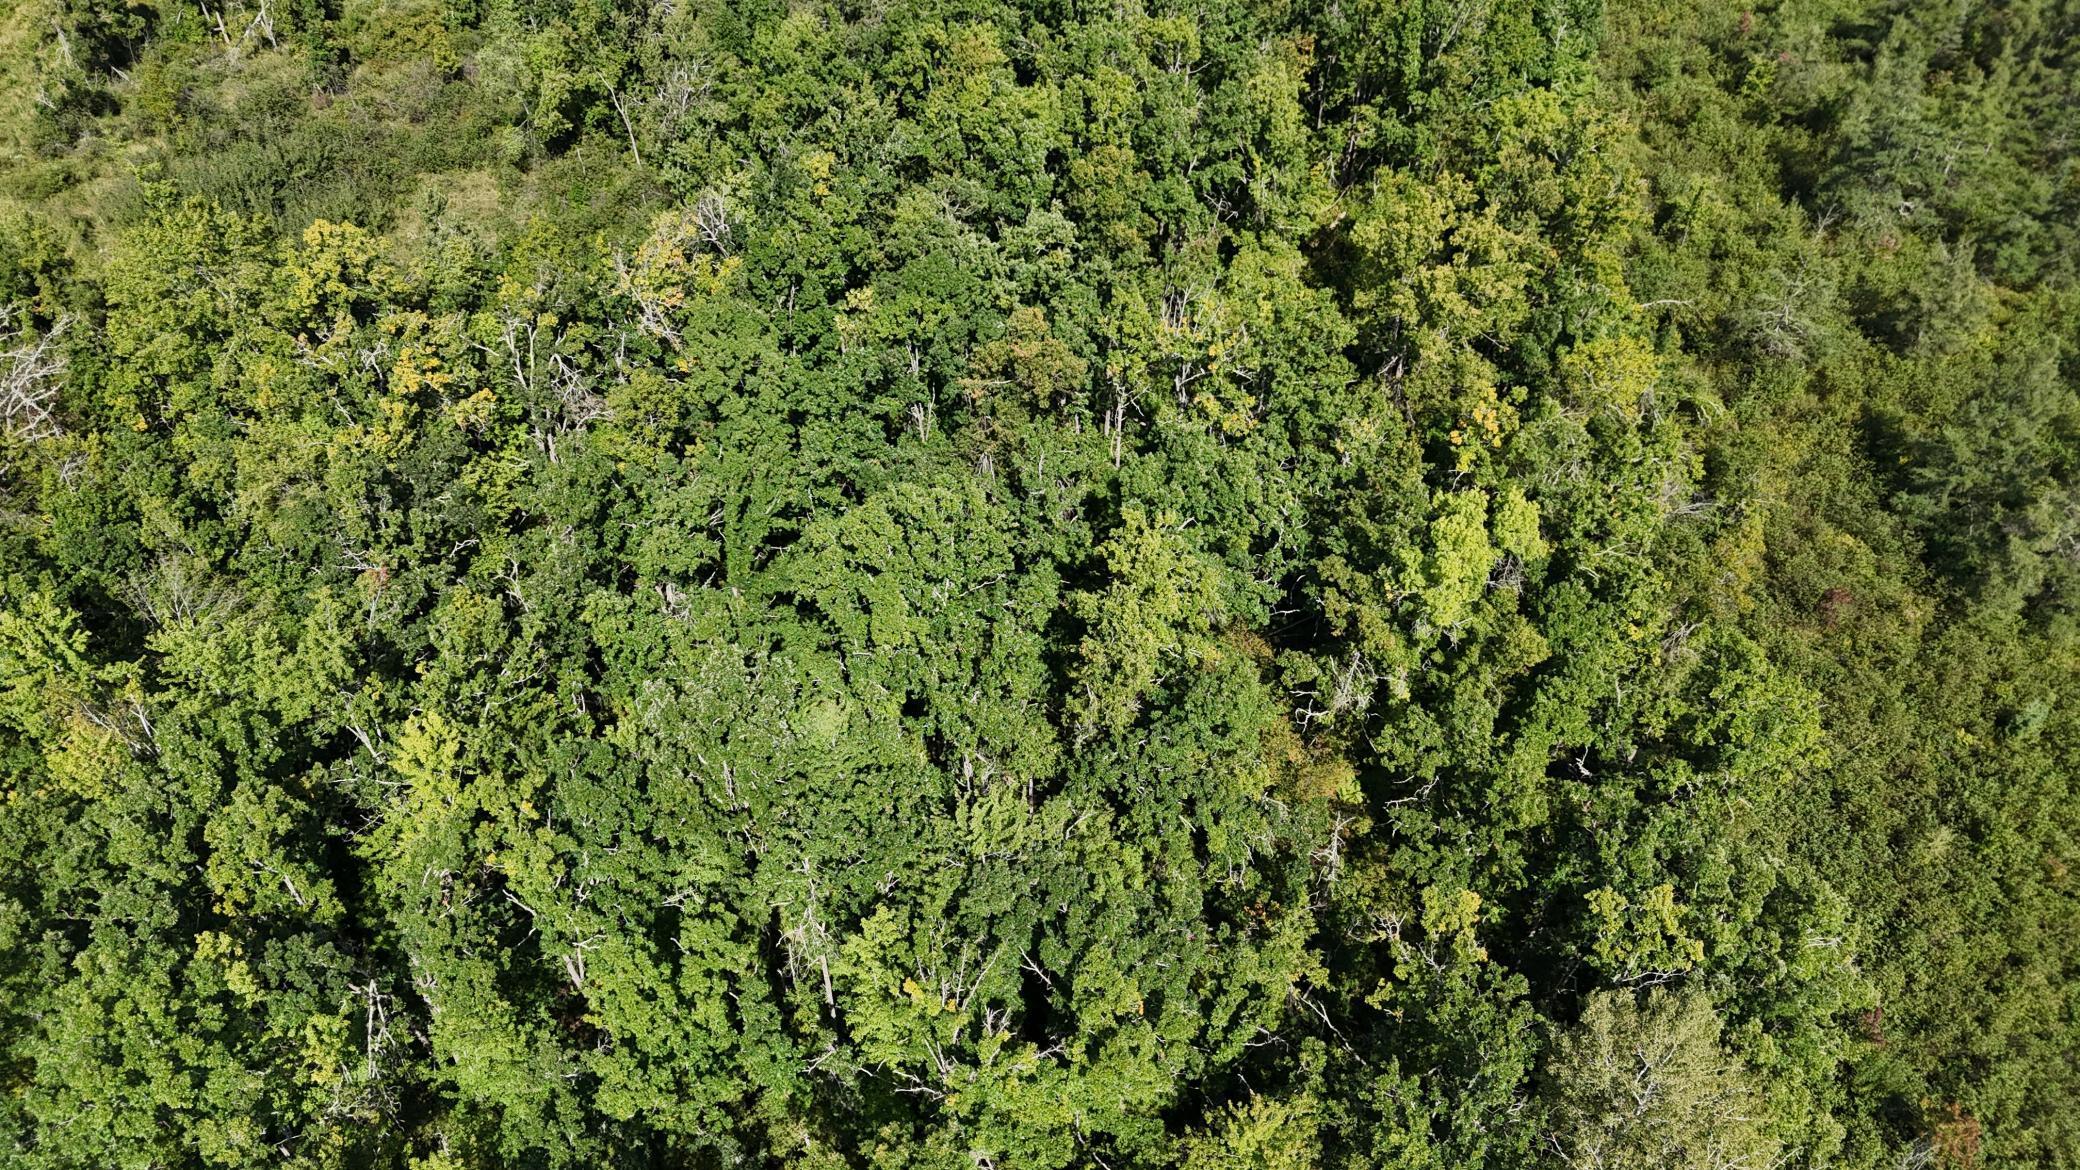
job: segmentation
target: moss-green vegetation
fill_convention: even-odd
[[[30,1170],[88,1167],[1525,1170],[2080,1165],[2080,10],[2072,1],[1827,0],[1755,7],[1652,0],[1132,1],[22,0],[0,18],[0,1162]]]

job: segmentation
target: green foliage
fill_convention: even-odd
[[[200,5],[22,2],[0,13],[0,1154],[7,1166],[1272,1168],[2056,1166],[2078,1161],[2080,693],[2080,293],[2072,4],[1574,2],[614,4],[598,0],[214,0]]]
[[[1724,1170],[1775,1165],[1781,1153],[1763,1121],[1763,1099],[1748,1074],[1720,1045],[1720,1024],[1707,998],[1695,993],[1668,994],[1656,988],[1641,1003],[1628,993],[1601,992],[1589,997],[1580,1021],[1556,1042],[1547,1057],[1547,1079],[1542,1092],[1546,1146],[1559,1164],[1571,1167],[1637,1168],[1678,1167]]]

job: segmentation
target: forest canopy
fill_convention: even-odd
[[[0,11],[0,1162],[30,1170],[101,1167],[1299,1170],[1896,1170],[2080,1166],[2080,4],[2070,0],[1335,0],[14,0]]]

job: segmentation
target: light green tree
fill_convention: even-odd
[[[1721,1045],[1721,1023],[1707,995],[1693,988],[1674,992],[1655,987],[1641,999],[1621,990],[1592,994],[1578,1023],[1558,1039],[1546,1059],[1542,1091],[1544,1152],[1552,1164],[1572,1170],[1766,1170],[1779,1164],[1781,1148],[1773,1134],[1763,1095],[1739,1061]]]

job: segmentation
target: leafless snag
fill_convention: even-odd
[[[718,191],[708,190],[698,198],[691,214],[691,221],[699,239],[718,253],[726,256],[732,252],[732,237],[726,201]]]
[[[63,433],[55,415],[58,388],[67,368],[67,358],[58,342],[75,320],[69,315],[61,315],[43,336],[31,338],[22,311],[12,306],[0,305],[0,429],[9,438],[32,440],[51,438]]]

